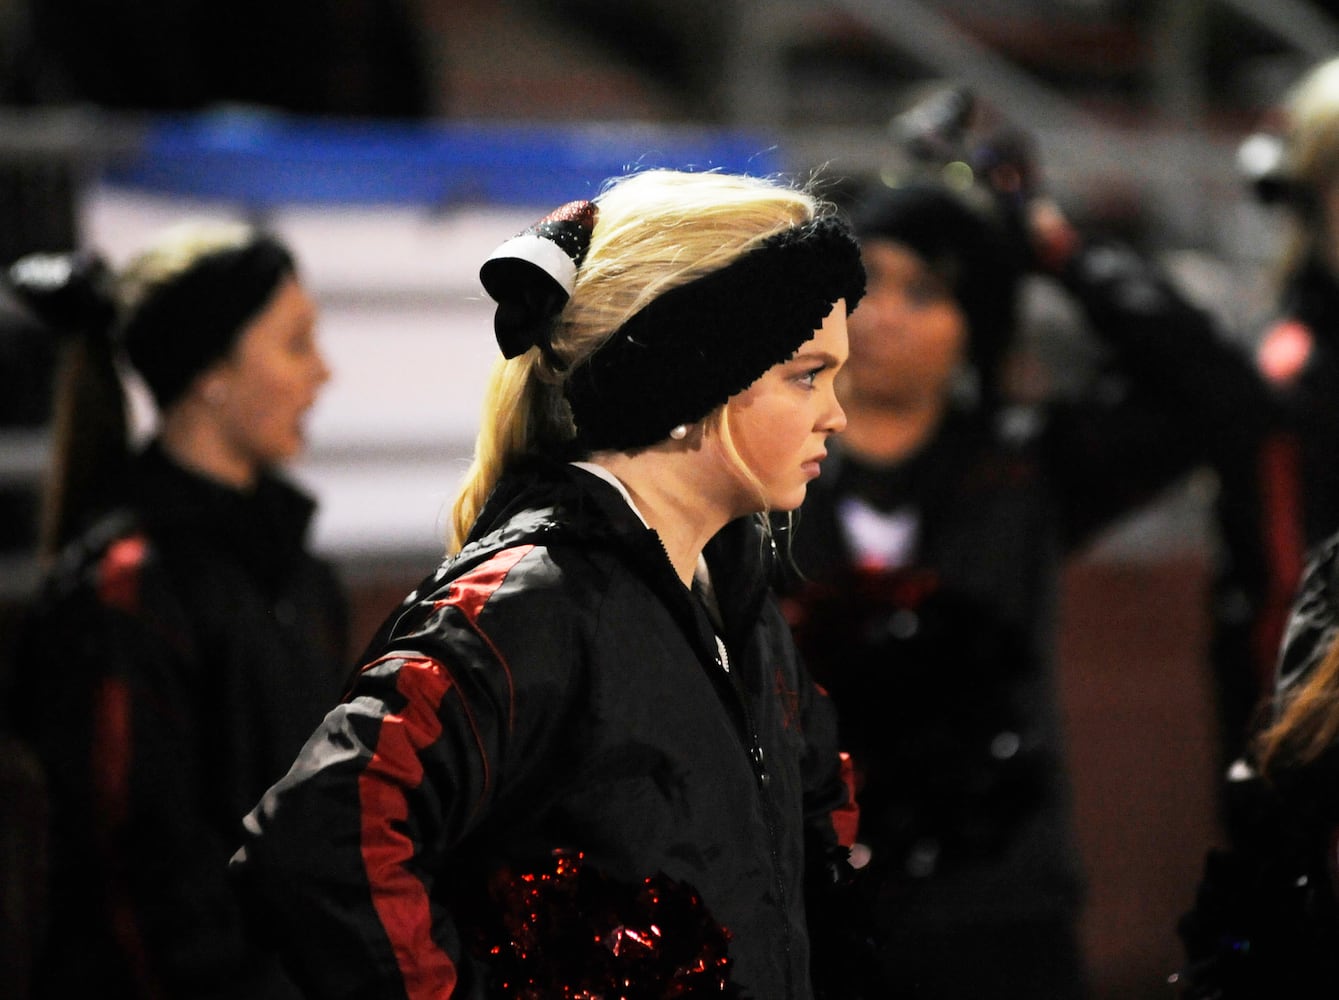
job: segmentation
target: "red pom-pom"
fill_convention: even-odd
[[[658,873],[634,884],[615,880],[587,866],[581,853],[558,851],[551,871],[521,873],[502,870],[490,881],[490,896],[494,909],[481,926],[475,941],[475,953],[489,968],[490,995],[501,1000],[693,1000],[710,997],[716,1000],[748,1000],[730,980],[729,932],[713,920],[693,887]]]

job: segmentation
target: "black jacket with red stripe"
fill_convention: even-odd
[[[38,996],[273,998],[297,996],[274,959],[249,944],[226,870],[246,813],[288,766],[313,727],[338,700],[348,676],[345,599],[330,567],[307,551],[303,542],[313,507],[310,499],[272,476],[246,494],[194,475],[152,446],[133,464],[121,504],[68,549],[34,606],[17,654],[18,686],[8,707],[17,726],[38,751],[48,778],[53,830],[49,919],[35,976]]]
[[[891,943],[887,995],[1073,995],[1082,977],[1074,946],[1085,893],[1059,693],[1056,632],[1062,566],[1108,529],[1199,465],[1246,453],[1261,418],[1261,389],[1246,358],[1142,256],[1118,245],[1094,244],[1073,256],[1064,283],[1106,356],[1083,391],[998,410],[954,407],[919,450],[896,464],[863,461],[836,441],[797,518],[791,550],[800,574],[787,600],[801,650],[838,709],[842,743],[860,772],[861,841],[874,849],[865,877],[880,879],[881,928]]]
[[[481,516],[474,538],[413,593],[374,642],[345,702],[327,717],[293,766],[247,819],[247,836],[233,863],[240,889],[293,974],[313,997],[480,997],[487,973],[469,952],[484,885],[495,873],[551,870],[554,850],[578,851],[600,875],[628,885],[659,873],[695,887],[712,919],[730,931],[734,980],[755,1000],[811,997],[803,889],[806,849],[829,847],[836,841],[832,812],[845,804],[830,708],[799,667],[788,629],[766,587],[765,546],[751,521],[729,524],[707,547],[730,670],[724,670],[711,618],[675,574],[661,544],[611,485],[574,466],[541,464],[504,477]]]

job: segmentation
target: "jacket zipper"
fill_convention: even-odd
[[[781,867],[774,803],[768,790],[771,780],[756,724],[750,710],[747,697],[740,686],[740,681],[731,672],[728,651],[722,638],[713,627],[711,632],[716,641],[715,667],[725,677],[743,717],[745,733],[741,733],[741,743],[748,743],[746,750],[755,779],[761,808],[764,816],[773,877],[779,901],[779,914],[784,941],[784,968],[783,973],[787,997],[793,998],[795,994],[793,971],[793,945],[789,919],[789,902]],[[648,529],[664,559],[663,565],[669,569],[671,563],[663,542],[657,533]],[[699,601],[690,593],[685,596],[693,606],[693,618],[706,613],[696,606]]]
[[[746,697],[737,687],[738,681],[731,673],[728,653],[722,637],[715,635],[718,652],[716,666],[731,677],[733,687],[743,713],[747,731],[750,735],[750,745],[747,750],[756,783],[767,832],[768,847],[774,881],[778,895],[781,921],[784,938],[784,977],[787,997],[794,997],[793,954],[789,917],[789,901],[784,879],[781,873],[775,806],[769,791],[771,780],[759,734]]]

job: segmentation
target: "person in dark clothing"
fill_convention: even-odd
[[[34,973],[36,997],[296,997],[278,966],[250,946],[225,871],[247,809],[285,769],[311,729],[337,700],[347,676],[345,598],[332,570],[305,547],[313,502],[276,471],[303,448],[302,419],[329,375],[315,338],[315,311],[286,248],[272,237],[232,223],[192,223],[170,230],[117,276],[121,318],[73,341],[62,361],[54,477],[46,526],[50,573],[25,623],[16,659],[16,723],[44,766],[52,803],[50,913]],[[123,355],[152,392],[160,418],[154,440],[131,455],[114,359]]]
[[[1339,668],[1339,481],[1333,459],[1339,444],[1339,80],[1339,59],[1318,63],[1294,84],[1277,111],[1280,127],[1250,137],[1238,157],[1260,201],[1282,210],[1289,236],[1278,266],[1278,297],[1255,345],[1255,364],[1271,393],[1274,415],[1261,449],[1225,469],[1219,514],[1229,553],[1219,585],[1225,599],[1215,640],[1221,687],[1225,688],[1224,726],[1240,743],[1223,780],[1223,839],[1208,850],[1192,906],[1177,924],[1187,962],[1177,975],[1183,998],[1237,1000],[1310,993],[1339,979],[1334,943],[1339,936],[1334,854],[1339,818],[1334,792],[1337,766],[1334,695]]]
[[[1188,964],[1178,973],[1183,997],[1251,998],[1306,993],[1339,977],[1333,944],[1339,933],[1333,848],[1339,820],[1333,789],[1336,775],[1334,691],[1339,670],[1339,646],[1334,642],[1339,615],[1339,480],[1333,459],[1339,446],[1339,127],[1339,59],[1314,65],[1292,88],[1280,106],[1281,129],[1251,137],[1240,158],[1261,201],[1282,209],[1289,233],[1278,267],[1279,297],[1255,345],[1255,362],[1275,406],[1263,447],[1225,470],[1219,513],[1229,551],[1219,588],[1225,598],[1216,636],[1221,686],[1235,696],[1225,701],[1225,727],[1244,738],[1223,780],[1223,841],[1209,850],[1192,907],[1178,925]]]
[[[475,459],[455,504],[453,554],[413,592],[371,645],[345,702],[326,718],[290,771],[252,811],[234,865],[239,891],[309,997],[732,996],[810,999],[824,971],[811,955],[805,908],[844,866],[850,809],[830,708],[802,668],[769,587],[770,547],[756,512],[798,507],[843,417],[832,386],[846,353],[846,316],[864,292],[858,246],[824,201],[778,182],[725,174],[649,170],[617,179],[592,202],[570,202],[485,261],[480,278],[498,304],[494,329],[504,356],[490,383]],[[579,874],[605,888],[588,894]]]
[[[7,568],[0,580],[0,978],[15,997],[29,998],[34,949],[45,911],[48,800],[45,782],[35,753],[15,732],[14,715],[23,710],[8,698],[14,666],[14,646],[38,575],[38,535],[42,463],[33,460],[45,438],[52,407],[54,375],[63,340],[91,327],[104,328],[113,314],[107,265],[98,254],[68,252],[26,254],[0,274],[0,422],[11,443],[0,476],[0,560]]]
[[[1339,442],[1339,260],[1339,59],[1314,66],[1294,87],[1282,105],[1283,128],[1280,135],[1252,137],[1251,148],[1272,151],[1251,173],[1256,192],[1267,202],[1282,208],[1290,235],[1278,266],[1279,298],[1255,345],[1255,364],[1270,391],[1274,417],[1263,445],[1225,468],[1219,515],[1227,556],[1219,582],[1219,610],[1215,640],[1220,688],[1224,689],[1224,727],[1234,740],[1233,755],[1242,752],[1246,737],[1258,726],[1257,710],[1263,706],[1267,720],[1274,666],[1293,594],[1310,553],[1339,528],[1339,472],[1334,461]]]
[[[1047,199],[1031,200],[1024,218],[1005,224],[998,199],[925,179],[867,191],[851,208],[868,274],[869,294],[851,323],[851,358],[838,387],[849,421],[797,518],[790,542],[796,571],[785,603],[800,649],[838,709],[843,747],[855,758],[861,814],[859,850],[869,850],[868,877],[876,883],[887,996],[1079,998],[1086,978],[1078,934],[1084,886],[1073,826],[1053,656],[1058,575],[1063,560],[1195,466],[1250,441],[1259,388],[1245,359],[1146,261],[1121,245],[1082,240]],[[1106,369],[1091,395],[1020,403],[1004,389],[1004,370],[1013,348],[1018,285],[1028,264],[1061,281],[1107,349]]]

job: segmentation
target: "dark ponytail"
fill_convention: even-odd
[[[51,456],[44,485],[38,543],[41,558],[49,558],[73,538],[110,496],[128,460],[128,426],[123,392],[115,364],[112,336],[116,320],[114,278],[104,260],[96,254],[79,252],[67,254],[39,254],[20,259],[8,270],[8,283],[18,298],[59,343],[53,403]]]

